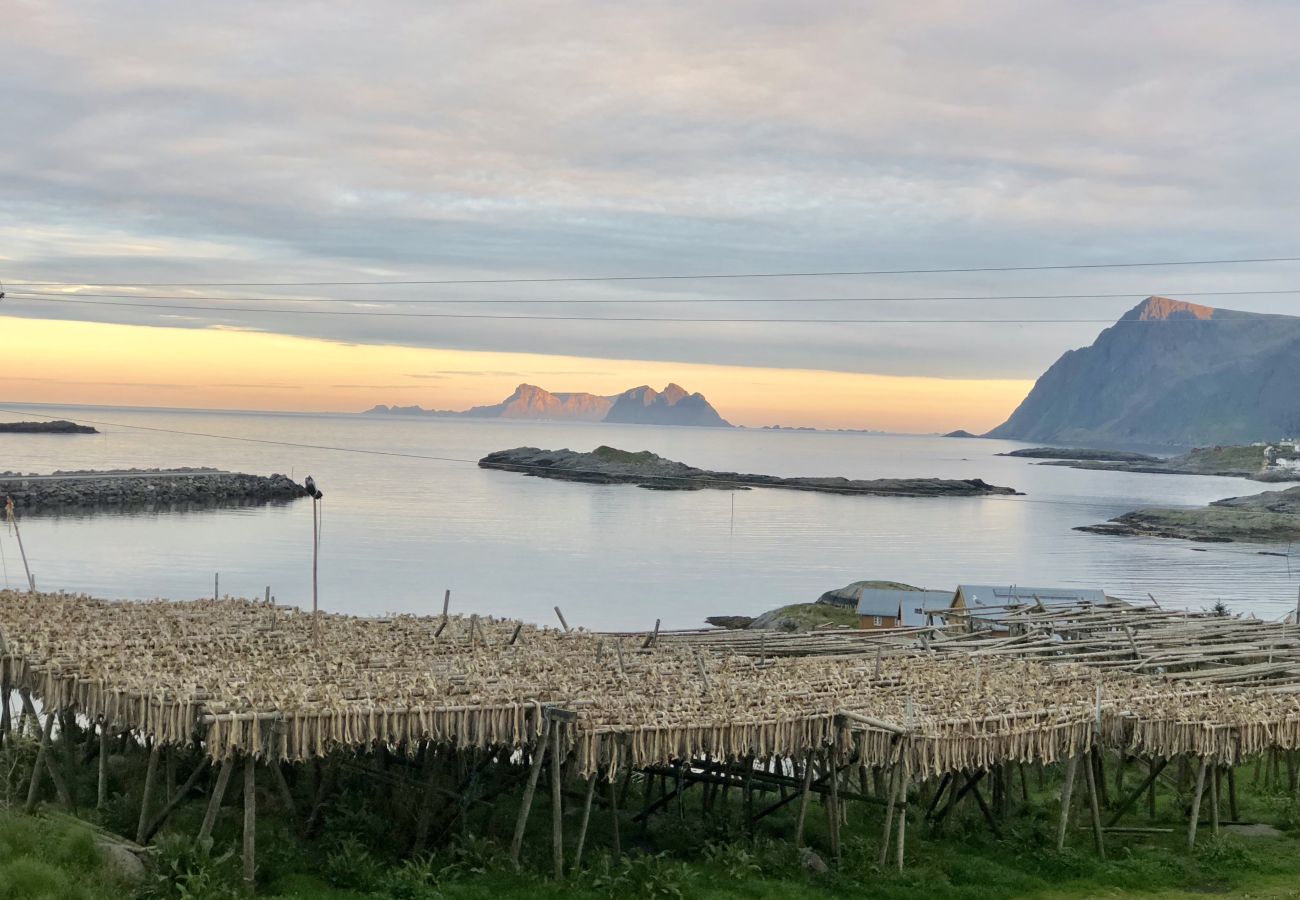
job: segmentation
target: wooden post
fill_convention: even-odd
[[[570,628],[558,605],[553,607],[554,610],[563,628],[566,633],[570,631]]]
[[[13,526],[15,535],[27,578],[29,591],[35,594],[36,590],[35,579],[31,572],[25,552],[18,523],[13,511],[13,503],[11,498],[7,498],[5,509],[8,522]]]
[[[621,842],[618,803],[618,790],[612,778],[608,785],[608,797],[610,809],[614,856],[616,862],[621,856]]]
[[[1227,770],[1228,796],[1229,804],[1229,818],[1234,821],[1238,821],[1239,817],[1235,775],[1235,766],[1230,766]]]
[[[98,739],[99,743],[98,775],[96,808],[102,810],[106,807],[108,798],[108,760],[110,745],[110,731],[111,721],[106,715],[101,721]]]
[[[1057,852],[1064,851],[1072,793],[1079,761],[1079,752],[1071,755],[1067,761],[1062,787],[1057,842]]]
[[[214,573],[214,590],[213,597],[214,601],[219,600],[219,573]]]
[[[1194,849],[1198,823],[1207,767],[1207,759],[1202,756],[1196,779],[1192,805],[1190,810],[1188,834],[1188,850]]]
[[[312,577],[313,604],[312,611],[312,636],[314,644],[319,648],[318,599],[318,570],[319,548],[319,531],[318,498],[313,496],[312,514],[313,518],[313,554]]]
[[[805,770],[803,778],[802,789],[796,827],[795,842],[796,847],[801,847],[803,843],[804,824],[809,803],[811,784],[813,773],[813,765],[814,751],[809,750],[805,760]]]
[[[905,759],[900,761],[901,773],[898,800],[898,819],[896,845],[896,863],[898,871],[902,871],[904,867],[905,840],[908,788],[909,776],[908,765]]]
[[[424,758],[422,764],[422,782],[424,788],[418,813],[413,848],[413,852],[418,853],[422,851],[427,843],[434,810],[434,791],[437,773],[437,760],[433,742],[429,740],[425,746]]]
[[[1156,777],[1158,773],[1157,768],[1157,760],[1153,758],[1149,760],[1150,778],[1150,784],[1148,790],[1148,813],[1150,821],[1154,821],[1156,817]],[[1167,760],[1161,764],[1160,768],[1167,764]]]
[[[213,789],[210,800],[201,824],[198,837],[201,842],[210,837],[233,771],[233,759],[228,757],[223,762]]]
[[[887,861],[893,825],[893,814],[901,771],[901,764],[897,763],[890,769],[888,785],[887,805],[882,828],[883,828],[878,863],[882,868]]]
[[[53,713],[47,713],[29,787],[27,799],[24,809],[29,814],[33,812],[36,805],[40,784],[45,768],[45,760],[49,752],[52,728],[54,723],[54,717]]]
[[[511,847],[511,861],[518,864],[527,822],[548,742],[549,718],[544,715],[541,729],[533,751],[529,774],[521,802]]]
[[[557,881],[564,879],[564,868],[562,805],[563,791],[561,740],[561,721],[557,718],[551,724],[551,767],[550,771],[552,811],[552,839],[554,876]]]
[[[1098,782],[1102,779],[1095,773],[1092,765],[1085,765],[1085,771],[1092,827],[1096,849],[1099,857],[1102,861],[1106,860],[1103,834],[1100,817]]]
[[[583,810],[578,835],[572,869],[575,873],[580,871],[581,863],[596,785],[599,776],[597,772],[589,777],[585,794]]]
[[[1219,798],[1221,782],[1220,773],[1220,767],[1216,764],[1211,769],[1211,795],[1210,799],[1212,835],[1217,837],[1219,833],[1220,818],[1219,813]]]
[[[159,761],[161,754],[161,748],[156,740],[151,739],[149,755],[147,764],[140,812],[136,837],[136,843],[141,844],[144,840],[144,832],[148,823],[149,806],[155,783]]]
[[[270,587],[268,584],[265,588],[265,595],[264,602],[270,605],[271,599]]]
[[[245,759],[243,769],[243,838],[242,855],[243,879],[250,892],[255,884],[256,803],[255,758],[250,754]]]

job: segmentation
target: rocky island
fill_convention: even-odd
[[[1300,486],[1282,491],[1274,491],[1216,501],[1204,507],[1189,509],[1148,508],[1130,512],[1102,524],[1076,527],[1076,530],[1107,535],[1142,536],[1183,539],[1200,542],[1288,542],[1300,540]]]
[[[1050,447],[1041,447],[1016,450],[996,455],[1009,457],[1069,461],[1095,461],[1163,464],[1162,458],[1140,453],[1112,450],[1054,448]]]
[[[1068,451],[1094,454],[1090,456],[1053,456],[1041,465],[1055,465],[1084,469],[1135,472],[1153,474],[1208,475],[1244,478],[1264,482],[1300,481],[1300,469],[1293,460],[1300,456],[1293,441],[1274,444],[1261,443],[1197,448],[1183,455],[1169,458],[1147,457],[1141,454],[1123,454],[1104,451]],[[1014,451],[1011,455],[1031,455],[1026,452]],[[1050,451],[1062,455],[1067,451]]]
[[[262,476],[228,472],[207,468],[183,468],[179,469],[139,469],[104,471],[57,472],[45,475],[0,472],[0,498],[11,497],[16,508],[29,514],[104,507],[119,508],[187,505],[201,506],[250,504],[288,501],[308,495],[303,487],[284,475]]]
[[[0,423],[0,434],[95,434],[99,433],[95,427],[81,425],[65,420],[34,422],[27,421]]]
[[[479,461],[479,467],[511,471],[532,476],[595,484],[630,484],[653,490],[695,490],[708,489],[741,490],[759,487],[847,494],[917,497],[1016,495],[1015,489],[988,484],[980,479],[942,479],[934,478],[857,480],[838,477],[784,477],[705,470],[661,457],[648,451],[630,452],[602,445],[589,453],[524,447],[490,453]]]

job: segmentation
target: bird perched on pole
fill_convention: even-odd
[[[308,495],[317,500],[321,499],[324,495],[317,488],[313,477],[309,475],[306,478],[304,484],[305,489]]]

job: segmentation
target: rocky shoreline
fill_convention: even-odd
[[[935,478],[858,480],[839,477],[784,477],[705,470],[661,457],[648,451],[631,452],[603,446],[589,453],[524,447],[490,453],[479,461],[479,467],[516,472],[530,476],[596,484],[630,484],[652,490],[743,490],[759,487],[853,495],[920,497],[1018,495],[1014,488],[991,485],[980,479],[943,479]]]
[[[1195,449],[1184,455],[1165,459],[1155,457],[1133,460],[1112,459],[1105,456],[1077,457],[1055,456],[1039,464],[1049,466],[1061,466],[1091,470],[1118,471],[1151,474],[1202,475],[1237,477],[1268,483],[1280,483],[1300,481],[1300,470],[1269,466],[1265,453],[1265,445],[1260,445],[1220,446]],[[1023,451],[1016,451],[1007,455],[1031,455]]]
[[[252,504],[287,501],[308,495],[303,487],[282,474],[263,476],[200,468],[183,469],[139,469],[108,471],[57,472],[47,475],[0,472],[0,498],[11,497],[16,508],[30,514],[75,509],[146,507],[169,505],[203,506]]]
[[[1273,543],[1300,541],[1300,486],[1283,491],[1271,491],[1244,497],[1227,498],[1196,509],[1147,508],[1134,511],[1098,525],[1079,526],[1074,530],[1107,535],[1159,537],[1218,543],[1234,542]]]
[[[1070,461],[1074,462],[1091,461],[1159,464],[1163,462],[1160,457],[1139,453],[1123,451],[1088,449],[1068,449],[1045,447],[1020,449],[996,455],[1008,457]]]
[[[0,434],[99,434],[98,430],[91,426],[83,426],[67,420],[57,420],[42,422],[32,422],[28,421],[0,423]]]

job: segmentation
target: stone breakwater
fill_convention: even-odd
[[[11,497],[17,509],[35,512],[81,508],[168,505],[217,505],[287,501],[306,496],[305,489],[285,475],[263,476],[206,469],[151,469],[136,470],[65,472],[41,475],[0,472],[0,498]]]
[[[755,487],[860,495],[919,497],[1009,495],[1018,494],[1013,488],[991,485],[979,479],[943,479],[933,478],[857,480],[838,477],[785,477],[704,470],[661,457],[648,451],[631,452],[603,446],[589,453],[525,447],[491,453],[479,461],[479,467],[516,472],[531,476],[597,484],[630,484],[653,490],[700,490],[704,489],[745,490]]]

